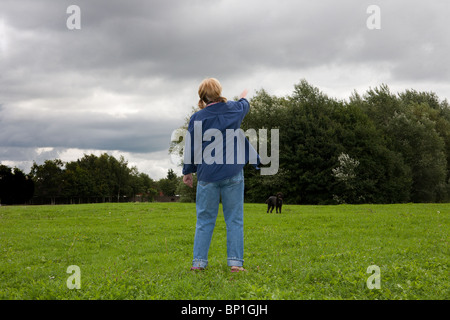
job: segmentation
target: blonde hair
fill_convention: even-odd
[[[227,102],[227,99],[221,96],[222,91],[222,87],[220,83],[217,79],[213,78],[205,78],[201,83],[199,87],[198,92],[200,99],[198,103],[200,109],[206,108],[207,104],[218,102]]]

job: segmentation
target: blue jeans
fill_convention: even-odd
[[[227,237],[227,262],[228,266],[243,266],[244,237],[243,230],[243,224],[244,182],[243,169],[238,174],[230,178],[215,182],[208,182],[198,181],[197,185],[196,202],[197,219],[193,253],[194,257],[193,262],[193,267],[199,267],[206,268],[208,261],[208,253],[218,213],[220,199],[222,199],[223,212],[226,225]]]

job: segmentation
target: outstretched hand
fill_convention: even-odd
[[[248,92],[247,88],[246,90],[245,88],[244,91],[240,94],[239,99],[244,98],[246,98],[246,96]]]

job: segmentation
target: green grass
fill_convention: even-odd
[[[219,214],[209,254],[209,267],[203,272],[190,272],[195,224],[195,205],[178,203],[134,203],[118,204],[100,204],[55,206],[22,206],[0,207],[0,299],[239,299],[449,299],[449,256],[448,245],[450,204],[359,205],[323,206],[304,206],[284,205],[282,215],[265,214],[266,206],[261,204],[245,204],[245,266],[248,272],[239,274],[231,273],[226,265],[226,231],[222,213]],[[81,289],[68,290],[66,282],[70,274],[66,273],[69,265],[78,265],[81,271]],[[380,267],[381,289],[367,289],[366,282],[370,274],[365,272],[371,264]]]

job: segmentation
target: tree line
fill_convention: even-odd
[[[279,129],[279,172],[273,176],[262,176],[250,168],[245,171],[246,187],[246,202],[262,202],[277,192],[283,192],[286,202],[297,204],[370,203],[445,202],[450,199],[450,109],[447,100],[441,101],[434,93],[409,90],[396,94],[392,93],[387,85],[382,85],[361,95],[354,91],[348,100],[339,100],[328,96],[303,80],[294,86],[293,94],[283,97],[272,96],[262,89],[251,99],[251,110],[244,120],[242,129],[255,128]]]
[[[136,167],[130,167],[122,155],[119,159],[105,153],[99,156],[91,154],[75,161],[65,162],[59,159],[45,160],[43,164],[38,164],[34,162],[28,175],[19,169],[0,165],[0,204],[70,204],[104,202],[152,201],[161,194],[171,196],[175,195],[175,190],[172,186],[174,180],[179,179],[172,170],[168,170],[168,177],[157,181],[153,180],[146,173],[139,173]]]

